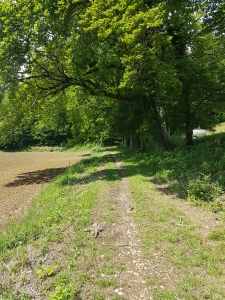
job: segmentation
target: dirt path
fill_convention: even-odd
[[[104,299],[109,300],[113,299],[113,293],[117,294],[118,299],[128,300],[149,300],[154,299],[155,291],[174,290],[174,299],[181,299],[175,294],[177,282],[182,278],[184,271],[188,275],[194,276],[195,270],[187,269],[175,266],[168,258],[166,251],[164,251],[167,241],[162,242],[162,247],[155,251],[151,257],[145,254],[142,249],[142,242],[145,234],[140,232],[140,226],[135,221],[134,216],[136,209],[135,205],[132,199],[132,191],[122,163],[117,160],[115,156],[111,153],[108,157],[113,156],[115,160],[115,164],[119,174],[119,179],[114,181],[114,186],[109,187],[110,184],[106,184],[106,178],[102,177],[102,190],[99,195],[98,200],[98,206],[96,210],[93,214],[93,224],[97,224],[104,229],[96,240],[97,248],[103,248],[110,253],[107,264],[113,268],[112,274],[105,273],[103,267],[106,260],[104,255],[99,254],[96,264],[92,271],[92,278],[112,282],[116,280],[116,287],[108,286],[103,289],[99,288],[99,293],[104,294]],[[214,229],[220,227],[219,215],[193,206],[189,203],[175,197],[175,195],[167,194],[163,185],[155,185],[155,197],[160,199],[159,202],[164,202],[167,207],[175,208],[179,213],[187,218],[193,226],[193,231],[196,231],[203,239]],[[89,300],[93,299],[92,294],[96,287],[94,284],[88,284],[82,288],[81,299]],[[171,229],[171,233],[184,224],[175,223]],[[103,222],[104,218],[101,216],[106,216],[114,221],[110,222]],[[143,231],[152,224],[145,224],[146,226]],[[150,200],[149,207],[153,206]],[[105,166],[102,166],[104,172]]]
[[[116,164],[122,176],[116,194],[113,195],[113,199],[117,210],[119,212],[115,228],[111,230],[111,234],[117,236],[117,240],[116,245],[120,246],[120,250],[114,260],[119,264],[125,263],[125,268],[117,274],[117,279],[120,283],[120,287],[115,290],[119,295],[123,295],[125,299],[140,300],[152,300],[151,288],[147,283],[145,279],[152,271],[153,267],[150,261],[145,259],[141,249],[141,237],[138,232],[137,227],[132,216],[132,213],[135,209],[134,205],[130,197],[131,193],[128,180],[125,176],[124,170],[121,162],[116,161]]]
[[[125,298],[128,299],[139,300],[143,299],[148,300],[152,299],[151,287],[147,283],[145,279],[151,272],[153,267],[151,261],[145,259],[140,246],[141,241],[141,237],[138,232],[137,227],[134,221],[132,216],[132,212],[135,208],[133,203],[130,198],[131,192],[129,186],[128,180],[126,177],[122,176],[119,187],[118,193],[115,197],[115,202],[118,203],[117,208],[120,213],[120,217],[117,225],[120,224],[115,231],[120,232],[119,243],[126,246],[121,248],[116,258],[118,262],[125,262],[126,268],[121,272],[118,275],[119,282],[122,284],[125,280],[127,289],[117,289],[118,294],[124,294]],[[123,167],[121,163],[117,161],[116,163],[117,167],[124,176]]]
[[[25,214],[30,205],[32,198],[39,193],[42,188],[60,174],[69,166],[74,164],[84,158],[87,153],[57,152],[21,152],[9,153],[1,152],[0,155],[0,226],[3,227],[8,221],[17,219]]]
[[[135,223],[133,215],[135,208],[132,198],[132,194],[129,185],[122,163],[116,159],[116,156],[111,153],[104,156],[111,160],[113,158],[116,168],[114,172],[119,174],[119,179],[109,183],[102,174],[102,188],[98,196],[97,205],[93,214],[93,225],[98,224],[99,228],[105,228],[95,240],[98,254],[96,264],[92,270],[92,278],[96,280],[102,280],[106,282],[116,282],[115,286],[111,283],[108,287],[100,288],[99,293],[103,295],[105,300],[115,299],[128,300],[152,300],[152,295],[151,288],[145,279],[152,271],[154,267],[150,261],[145,258],[141,248],[142,238]],[[96,285],[88,283],[83,288],[81,294],[81,299],[89,300],[93,300],[93,291],[98,288]],[[106,260],[108,267],[112,270],[109,272],[104,272]],[[102,165],[102,173],[104,174],[106,165]],[[104,248],[104,255],[101,254],[101,248]]]
[[[143,239],[146,235],[145,230],[152,230],[152,223],[154,223],[154,214],[157,214],[159,209],[164,207],[171,208],[175,215],[180,212],[183,220],[188,222],[179,224],[171,214],[164,225],[174,232],[178,228],[190,223],[193,233],[197,232],[203,239],[214,229],[220,227],[220,220],[219,215],[199,209],[179,199],[174,195],[166,194],[166,186],[154,185],[155,193],[147,196],[144,201],[147,205],[146,214],[151,214],[153,218],[144,220],[143,227],[136,223],[135,215],[139,208],[134,203],[135,194],[132,194],[130,178],[126,178],[126,171],[121,163],[114,154],[109,152],[104,155],[105,160],[98,169],[100,189],[96,198],[96,206],[92,214],[93,225],[95,236],[92,235],[92,240],[96,247],[96,256],[95,260],[88,270],[89,278],[82,286],[77,299],[88,300],[139,300],[168,299],[172,298],[155,298],[155,291],[171,290],[174,299],[179,299],[176,292],[178,282],[185,272],[192,278],[199,275],[204,278],[205,273],[204,264],[193,267],[176,266],[171,259],[170,254],[165,251],[168,241],[160,241],[151,256],[143,252]],[[29,206],[31,198],[44,186],[67,167],[85,157],[86,153],[38,153],[34,159],[33,153],[24,153],[24,157],[19,153],[11,159],[3,153],[0,166],[2,171],[3,161],[5,165],[5,173],[0,175],[1,188],[5,195],[12,193],[8,198],[1,193],[0,212],[9,218],[16,218],[24,214]],[[53,250],[57,253],[59,261],[65,245],[59,243]],[[192,291],[196,297],[192,299],[222,299],[218,298],[203,298],[197,289]],[[33,294],[33,299],[42,300],[47,299],[45,294]],[[173,245],[178,248],[183,245],[179,241]],[[211,278],[217,283],[214,277],[209,277],[204,279],[206,283]],[[21,158],[26,159],[26,165],[20,163]],[[154,236],[153,232],[149,232],[150,240]],[[162,222],[157,222],[157,226],[163,226]],[[151,183],[147,189],[149,193]],[[17,187],[20,197],[16,193]],[[4,224],[4,217],[0,224]],[[33,290],[37,288],[34,283]],[[7,170],[11,164],[11,170]],[[178,216],[178,220],[182,219]]]

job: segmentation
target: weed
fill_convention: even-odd
[[[101,271],[103,274],[110,275],[114,274],[114,266],[106,264],[104,264],[101,269]]]
[[[49,249],[49,247],[47,243],[48,242],[44,242],[41,246],[40,250],[42,255],[46,255],[44,254],[48,253]]]
[[[222,190],[218,184],[216,183],[211,182],[210,177],[210,175],[205,175],[198,178],[193,179],[188,182],[188,190],[187,188],[188,196],[189,198],[194,200],[199,199],[205,201],[210,201],[214,200],[216,196],[220,195],[222,192]]]
[[[36,271],[37,276],[38,274],[39,279],[43,279],[49,276],[53,276],[56,272],[58,268],[58,265],[47,266],[43,265],[38,269]]]
[[[154,182],[158,183],[163,184],[169,183],[170,181],[171,170],[165,170],[157,172],[156,173],[154,177]]]
[[[211,207],[213,212],[217,213],[218,212],[223,212],[225,209],[224,203],[221,199],[217,198],[217,200],[216,198],[214,202],[213,200]]]
[[[163,290],[160,291],[156,292],[154,295],[154,299],[157,300],[165,300],[165,299],[169,300],[180,299],[175,295],[173,295],[175,294],[169,291]]]
[[[69,249],[68,254],[68,267],[69,269],[76,268],[78,265],[78,260],[80,252],[76,249]]]
[[[99,286],[100,287],[104,287],[104,288],[106,287],[113,286],[114,288],[117,287],[117,283],[116,280],[107,278],[99,278],[94,280],[95,285]]]
[[[86,282],[90,280],[90,273],[88,272],[83,272],[85,271],[81,272],[77,278],[78,282],[82,285],[86,283]]]
[[[105,298],[101,292],[95,291],[92,293],[93,300],[104,300]]]
[[[73,286],[71,285],[60,285],[56,287],[54,292],[52,293],[47,293],[49,297],[49,300],[73,300],[75,295],[75,291]]]
[[[215,230],[210,234],[209,234],[208,238],[211,240],[220,241],[224,241],[225,239],[225,229],[221,229],[223,230]]]
[[[16,293],[12,291],[9,287],[5,286],[4,285],[0,283],[0,294],[1,298],[0,299],[3,300],[16,300]]]
[[[32,298],[29,294],[25,292],[21,292],[20,299],[21,300],[31,300]]]

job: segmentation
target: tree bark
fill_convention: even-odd
[[[152,112],[153,122],[152,121],[154,127],[152,131],[153,135],[153,137],[158,147],[162,150],[167,150],[168,148],[168,143],[167,134],[165,134],[164,129],[165,129],[163,123],[160,113],[160,111],[158,111],[157,106],[155,99],[152,99],[151,104],[152,108]]]
[[[188,96],[185,96],[185,127],[186,143],[187,146],[189,146],[193,144],[192,132],[193,130],[191,120],[191,111],[190,102],[188,98]]]

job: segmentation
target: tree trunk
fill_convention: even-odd
[[[130,149],[132,149],[133,143],[133,139],[131,135],[130,138],[130,147],[129,145]]]
[[[189,96],[185,96],[185,120],[186,118],[185,127],[186,143],[187,146],[189,146],[193,144],[192,131],[193,131],[191,119],[191,110],[190,103],[188,97]]]
[[[162,113],[158,111],[155,100],[154,98],[151,102],[152,110],[152,117],[154,118],[153,122],[154,126],[153,133],[153,137],[156,142],[159,149],[163,150],[167,150],[168,148],[168,136],[166,131],[165,133],[165,127],[162,120],[161,114]],[[161,111],[161,108],[160,109]]]

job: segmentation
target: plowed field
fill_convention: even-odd
[[[32,198],[47,184],[50,182],[67,168],[84,158],[88,154],[83,152],[76,153],[70,152],[0,152],[0,226],[3,227],[7,222],[18,219],[26,213],[31,203]]]

